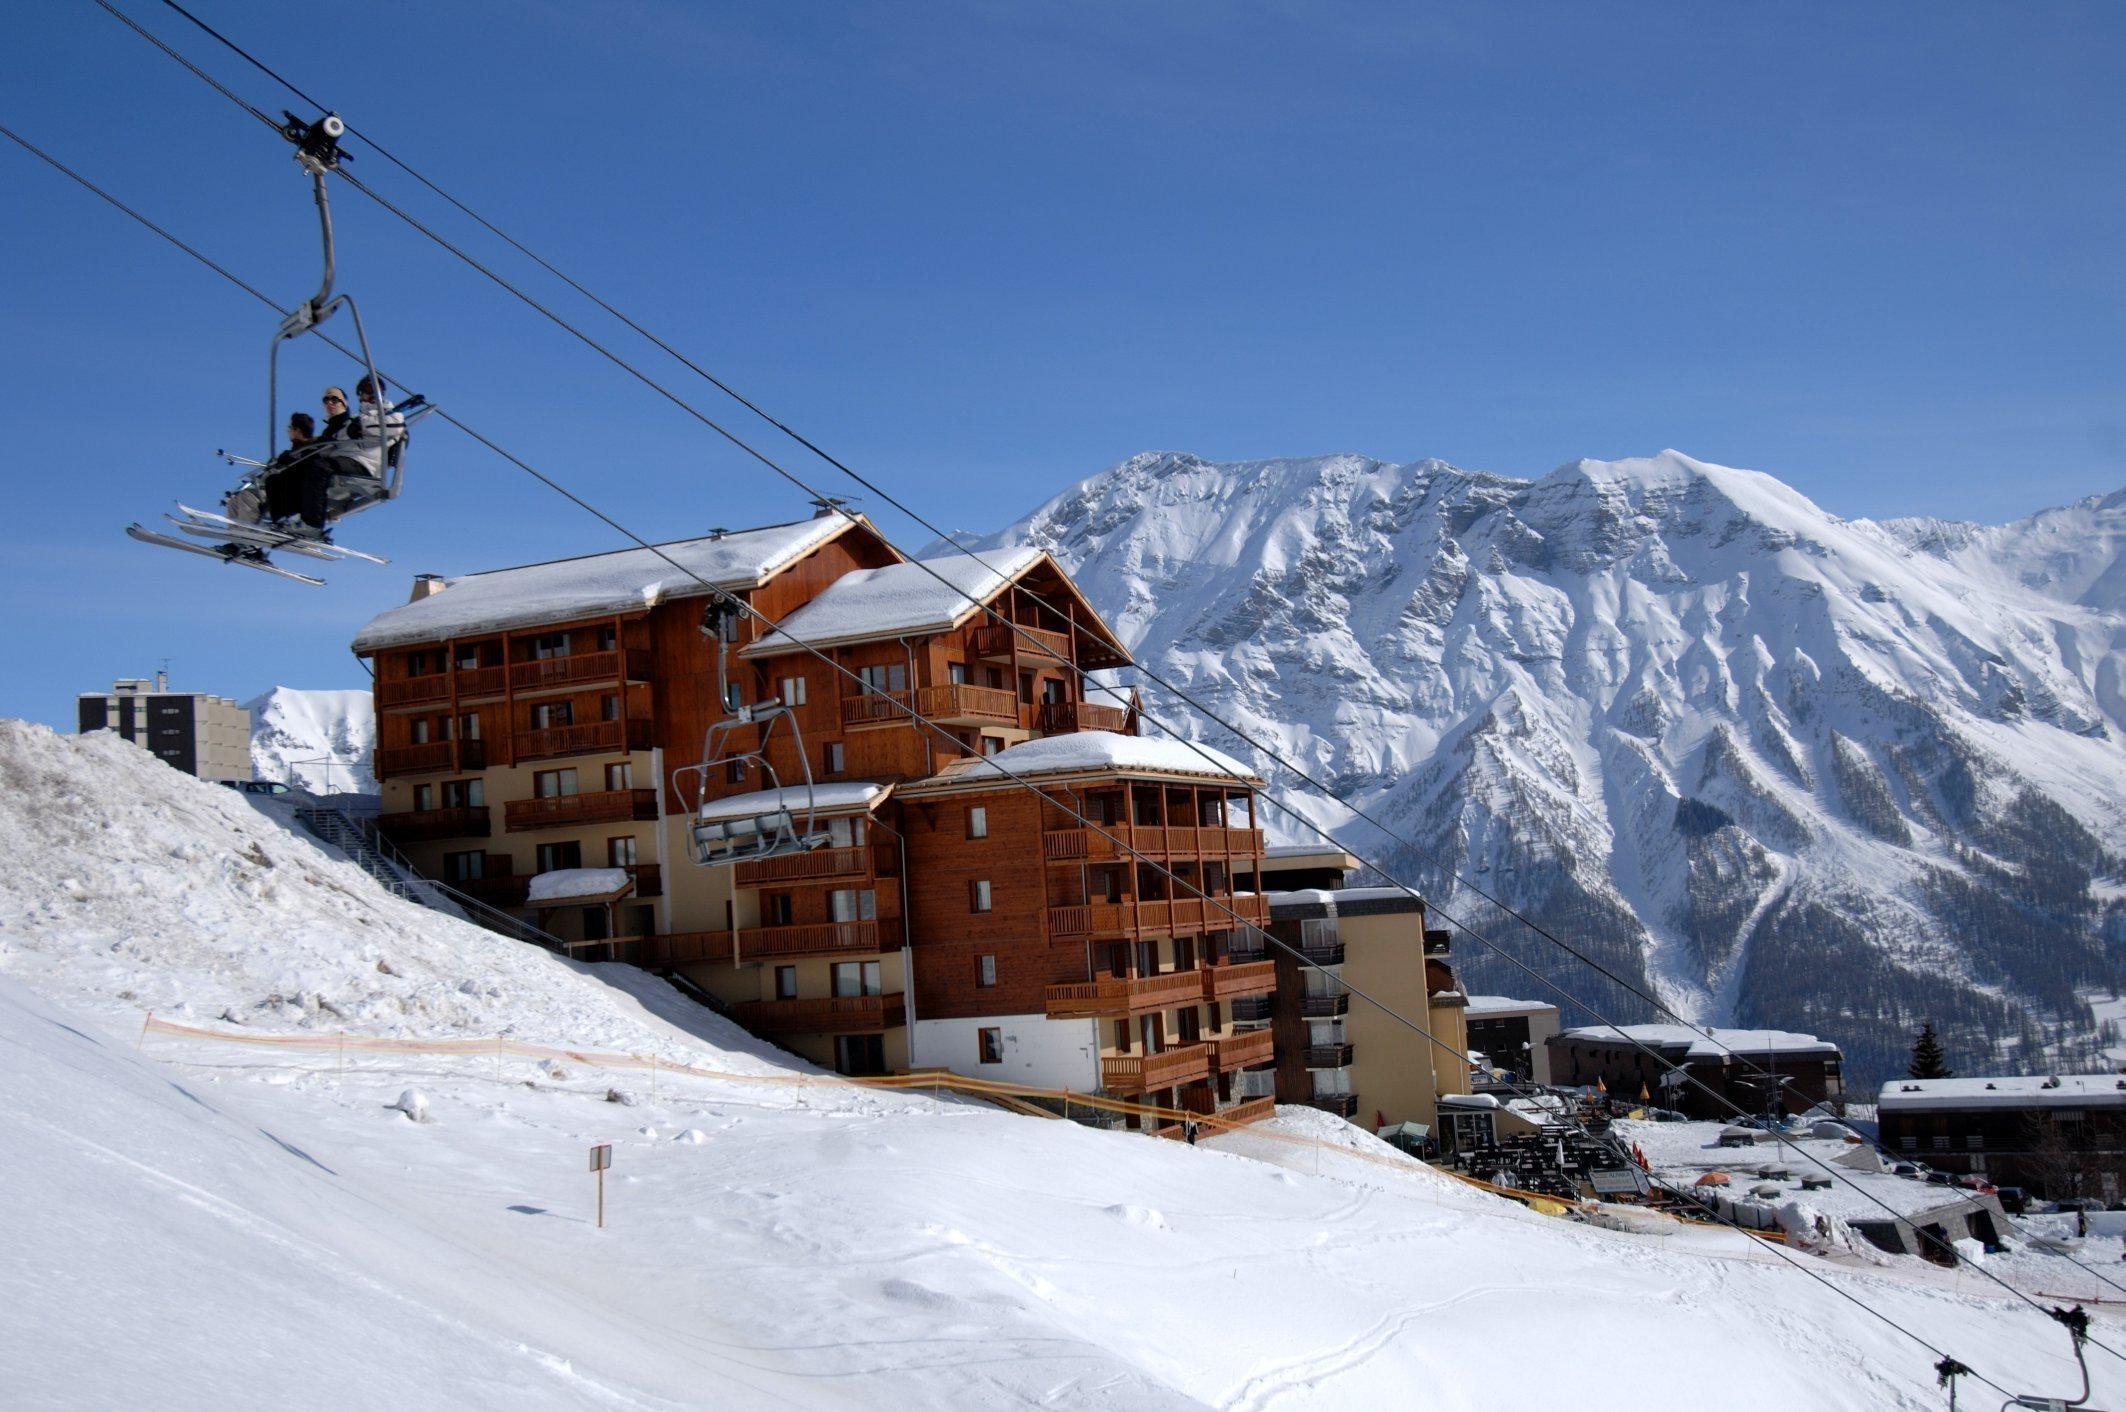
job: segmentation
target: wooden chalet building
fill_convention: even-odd
[[[1222,757],[1139,735],[1129,702],[1085,700],[1074,670],[1127,666],[1129,654],[1053,560],[1031,549],[907,564],[864,520],[834,516],[662,545],[663,551],[754,609],[725,660],[733,695],[787,702],[800,732],[776,727],[765,747],[783,794],[766,798],[762,773],[734,760],[675,782],[674,772],[701,763],[706,731],[729,714],[717,691],[717,643],[699,630],[709,591],[642,549],[416,583],[415,598],[368,623],[353,648],[374,663],[383,828],[430,875],[535,920],[575,948],[685,973],[754,1030],[818,1062],[855,1075],[930,1068],[1250,1118],[1270,1111],[1238,1076],[1275,1061],[1270,1029],[1234,1019],[1234,1002],[1275,988],[1274,967],[1235,937],[1266,920],[1252,774]],[[798,735],[816,782],[810,799],[827,847],[718,868],[693,862],[693,822],[804,804]],[[930,570],[1009,619],[1016,632],[932,578]]]

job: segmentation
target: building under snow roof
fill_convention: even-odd
[[[1989,1108],[2042,1108],[2087,1109],[2103,1107],[2126,1108],[2126,1073],[2083,1075],[1987,1077],[1893,1080],[1883,1084],[1878,1097],[1878,1110],[1975,1110]]]
[[[1212,748],[1165,738],[1146,738],[1096,729],[1032,739],[985,758],[957,760],[933,777],[904,787],[904,794],[971,787],[991,788],[1020,779],[1051,782],[1076,776],[1128,775],[1214,781],[1252,788],[1264,782],[1237,761]]]
[[[784,568],[867,521],[835,514],[794,522],[665,543],[650,549],[634,548],[462,575],[374,618],[358,632],[351,646],[358,653],[642,610],[667,600],[709,595],[713,586],[737,593],[758,588]]]
[[[847,572],[782,621],[781,627],[745,648],[742,656],[760,658],[802,650],[948,632],[971,621],[1021,583],[1040,589],[1054,627],[1073,626],[1082,631],[1078,666],[1095,669],[1126,665],[1130,660],[1118,637],[1043,550],[1018,546],[977,555],[955,555]],[[1031,635],[1018,645],[1025,656],[1040,657],[1041,649]],[[1052,616],[1060,606],[1068,619]]]
[[[1553,1083],[1603,1087],[1617,1097],[1647,1096],[1694,1117],[1723,1119],[1773,1110],[1796,1112],[1843,1097],[1842,1053],[1837,1045],[1807,1034],[1765,1029],[1696,1028],[1680,1024],[1618,1025],[1571,1028],[1546,1040]]]
[[[1632,1047],[1643,1045],[1659,1051],[1666,1057],[1716,1058],[1728,1054],[1755,1056],[1779,1054],[1839,1055],[1839,1046],[1812,1035],[1768,1029],[1696,1028],[1679,1024],[1643,1024],[1639,1025],[1579,1027],[1562,1032],[1561,1040]]]

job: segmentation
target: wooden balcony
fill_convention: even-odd
[[[1101,1062],[1103,1088],[1116,1093],[1145,1093],[1206,1079],[1210,1071],[1208,1050],[1204,1044],[1185,1044],[1154,1055],[1135,1054],[1104,1057]]]
[[[1273,1062],[1275,1056],[1273,1032],[1269,1028],[1238,1033],[1230,1037],[1209,1040],[1212,1070],[1222,1072]]]
[[[876,921],[852,921],[753,928],[740,931],[739,956],[743,961],[761,961],[811,956],[828,956],[876,953],[882,949],[880,927]]]
[[[429,703],[448,700],[452,693],[451,678],[448,672],[401,679],[380,681],[375,686],[377,704],[386,708]]]
[[[1445,963],[1436,959],[1426,959],[1425,964],[1426,987],[1429,995],[1458,990],[1458,984],[1450,967]]]
[[[811,852],[743,863],[736,866],[734,882],[737,887],[755,887],[785,883],[863,877],[872,873],[872,848],[866,847],[821,848]]]
[[[517,762],[585,754],[646,750],[651,748],[650,722],[638,720],[613,720],[519,732],[514,737],[514,755]]]
[[[455,838],[483,838],[489,836],[491,827],[489,810],[482,806],[440,808],[381,815],[377,821],[379,828],[394,840],[415,842]]]
[[[1201,1001],[1202,980],[1199,971],[1162,972],[1142,977],[1103,977],[1092,982],[1049,986],[1044,993],[1044,1002],[1050,1018],[1093,1016],[1125,1016],[1195,1005]]]
[[[945,685],[891,693],[870,692],[842,700],[842,724],[847,728],[909,723],[911,709],[933,722],[968,725],[997,724],[1016,726],[1019,718],[1017,698],[1008,690],[967,685]]]
[[[486,768],[486,752],[482,740],[432,741],[420,744],[379,748],[375,753],[374,772],[380,780],[423,774],[479,771]]]
[[[1036,727],[1044,734],[1058,734],[1089,730],[1120,732],[1127,726],[1128,712],[1123,708],[1091,702],[1045,702],[1040,704]]]
[[[733,937],[729,930],[658,933],[641,938],[637,950],[641,963],[649,967],[711,962],[730,963],[733,958]]]
[[[510,832],[619,822],[652,821],[657,818],[657,792],[653,789],[625,789],[509,801],[505,807],[505,828]]]
[[[1227,1123],[1239,1125],[1252,1123],[1274,1116],[1275,1102],[1274,1097],[1264,1096],[1236,1101],[1219,1110],[1216,1116]]]
[[[1006,625],[992,622],[975,630],[974,642],[977,655],[988,660],[1010,660],[1015,652],[1023,664],[1036,666],[1043,663],[1055,665],[1072,662],[1071,639],[1067,633],[1023,625]]]
[[[904,1024],[905,1009],[901,993],[882,995],[742,1002],[733,1009],[739,1022],[759,1034],[817,1033],[822,1034],[873,1033]]]
[[[1059,937],[1088,935],[1098,938],[1130,938],[1227,930],[1241,923],[1259,925],[1267,919],[1267,901],[1259,894],[1234,894],[1213,899],[1189,898],[1134,902],[1130,900],[1069,905],[1049,908],[1050,931]]]
[[[554,657],[513,664],[507,668],[510,688],[516,692],[533,692],[590,684],[648,680],[651,654],[640,648]]]
[[[1043,836],[1044,858],[1061,862],[1092,862],[1125,861],[1141,856],[1157,859],[1252,860],[1263,851],[1263,830],[1209,825],[1141,825],[1109,822],[1096,828],[1076,825],[1046,831]],[[1257,921],[1267,920],[1266,906],[1261,915]]]
[[[1203,969],[1203,997],[1206,1001],[1223,1002],[1243,995],[1266,994],[1276,989],[1276,966],[1271,960],[1236,964],[1231,963],[1208,966]]]
[[[1350,1043],[1307,1045],[1302,1052],[1305,1067],[1311,1069],[1335,1069],[1349,1067],[1354,1057],[1354,1046]]]
[[[1345,961],[1345,948],[1341,942],[1330,944],[1306,945],[1301,948],[1303,964],[1326,967],[1341,966]]]
[[[456,674],[457,693],[461,701],[499,697],[506,694],[508,669],[500,665],[486,667],[457,669]]]
[[[1307,1101],[1310,1106],[1349,1119],[1355,1116],[1358,1102],[1356,1094],[1317,1094]]]
[[[1312,1019],[1341,1017],[1349,1012],[1349,992],[1340,992],[1334,994],[1320,995],[1303,995],[1300,1000],[1300,1014],[1302,1018]]]
[[[1266,1022],[1273,1019],[1275,1008],[1275,995],[1264,994],[1236,998],[1229,1006],[1231,1020],[1238,1022]]]

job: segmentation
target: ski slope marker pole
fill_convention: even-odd
[[[597,1227],[602,1230],[604,1206],[604,1174],[611,1164],[612,1148],[610,1143],[593,1145],[589,1153],[589,1168],[597,1176]]]
[[[145,1017],[139,1038],[136,1043],[136,1052],[144,1048],[144,1041],[153,1023],[155,1012],[151,1009]]]

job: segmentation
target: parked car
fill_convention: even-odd
[[[2014,1215],[2024,1214],[2029,1208],[2029,1194],[2022,1188],[2015,1186],[2002,1186],[1995,1189],[1995,1194],[2004,1212]]]
[[[1891,1173],[1898,1176],[1923,1181],[1928,1170],[1924,1164],[1908,1161],[1897,1161],[1890,1168]]]
[[[1947,1172],[1931,1169],[1926,1169],[1922,1179],[1929,1184],[1946,1186],[1952,1184],[1952,1176]]]
[[[1959,1188],[1985,1194],[1997,1194],[1998,1189],[1981,1174],[1967,1174],[1955,1177],[1953,1185]]]
[[[290,787],[282,782],[266,780],[236,780],[230,779],[218,781],[222,785],[247,794],[276,796],[290,794]]]
[[[2064,1198],[2051,1203],[2049,1209],[2055,1213],[2073,1214],[2078,1212],[2085,1213],[2102,1211],[2105,1207],[2100,1200],[2089,1198]]]

